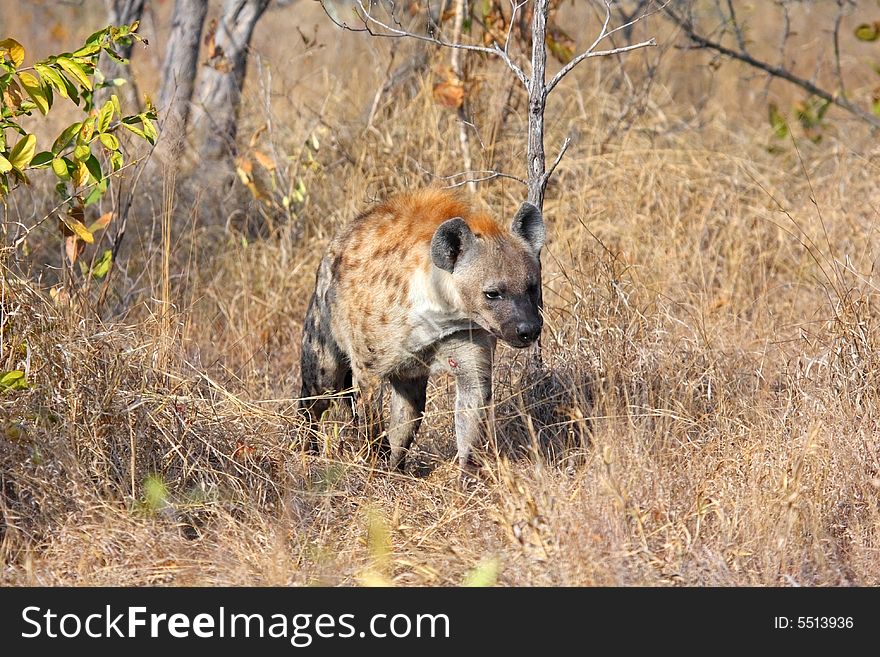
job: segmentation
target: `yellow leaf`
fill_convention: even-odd
[[[856,38],[862,41],[872,42],[880,38],[880,21],[877,22],[860,24],[854,31]]]
[[[11,59],[16,67],[20,67],[23,63],[25,54],[25,50],[21,44],[12,38],[8,38],[0,41],[0,52],[4,51],[8,52]]]
[[[2,155],[0,155],[0,174],[8,172],[12,170],[12,164]]]
[[[27,93],[35,103],[42,114],[47,115],[49,108],[49,103],[48,98],[41,82],[33,75],[26,72],[18,73],[19,80]]]
[[[66,57],[59,57],[56,61],[59,66],[72,77],[76,79],[82,86],[89,90],[92,90],[92,84],[82,67],[77,63]]]
[[[94,243],[94,237],[87,227],[81,222],[71,217],[64,217],[62,220],[67,227],[80,239],[87,243],[91,244]]]
[[[76,161],[72,177],[74,185],[78,187],[84,184],[89,179],[89,172],[86,164],[82,161]]]

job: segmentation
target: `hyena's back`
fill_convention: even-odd
[[[357,371],[379,377],[387,375],[399,367],[402,361],[413,355],[408,348],[412,346],[412,288],[431,269],[430,248],[432,236],[440,224],[454,217],[463,217],[475,232],[490,235],[503,231],[490,216],[473,211],[467,203],[455,194],[442,190],[425,190],[419,192],[399,195],[359,216],[333,241],[319,269],[316,295],[324,330],[328,329],[340,348]]]

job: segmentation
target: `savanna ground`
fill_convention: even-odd
[[[272,190],[260,201],[239,184],[220,184],[195,160],[176,172],[156,158],[137,182],[123,249],[102,303],[99,280],[85,290],[57,293],[61,247],[55,226],[47,221],[2,262],[2,370],[25,368],[30,388],[0,394],[1,582],[7,585],[251,585],[392,583],[396,585],[456,585],[473,578],[505,585],[874,585],[880,583],[880,410],[878,406],[878,142],[871,130],[838,109],[830,110],[816,144],[792,120],[792,136],[779,140],[766,120],[768,101],[788,111],[802,92],[700,51],[681,50],[669,24],[651,19],[639,28],[661,45],[617,60],[588,61],[561,84],[548,109],[548,152],[569,133],[576,137],[548,189],[549,242],[543,257],[546,312],[541,373],[525,353],[499,347],[496,374],[499,434],[478,487],[461,491],[453,461],[451,381],[436,377],[410,473],[390,475],[351,452],[337,452],[331,427],[321,458],[303,453],[304,428],[295,413],[301,324],[322,250],[338,226],[385,193],[433,183],[461,170],[456,115],[434,99],[432,68],[379,102],[368,128],[366,117],[391,65],[390,43],[336,30],[313,2],[272,9],[257,27],[241,122],[242,154],[260,174],[256,151],[276,162],[278,179],[306,196],[288,216]],[[525,103],[502,64],[472,57],[469,96],[479,137],[472,138],[474,166],[523,174]],[[2,1],[3,30],[42,55],[75,46],[105,21],[101,5]],[[788,55],[801,75],[823,77],[831,65],[825,10],[810,5],[797,14]],[[157,3],[141,30],[152,42],[132,59],[139,86],[153,89],[167,27],[167,3]],[[878,45],[847,40],[841,46],[849,94],[870,97]],[[4,210],[8,236],[15,221],[32,226],[53,208],[51,184],[16,193]],[[526,193],[515,181],[495,179],[478,185],[482,199],[497,212],[511,215]],[[777,26],[768,2],[750,14],[755,49],[773,55]],[[578,42],[589,42],[599,25],[594,14],[575,9],[567,26]],[[879,18],[876,4],[863,1],[844,27]],[[393,65],[413,56],[411,44],[399,43]]]

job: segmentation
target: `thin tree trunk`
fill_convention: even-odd
[[[101,58],[100,69],[107,80],[123,79],[127,82],[120,87],[106,87],[97,91],[97,99],[100,103],[114,93],[118,96],[129,113],[136,113],[142,110],[137,85],[129,66],[121,63],[104,54]],[[127,25],[140,20],[144,9],[145,0],[106,0],[108,12],[108,22],[114,26]],[[118,46],[117,52],[126,59],[130,59],[133,48],[133,39],[129,44]]]
[[[544,117],[547,93],[545,76],[547,55],[546,48],[546,27],[549,8],[549,0],[535,0],[532,21],[532,53],[531,64],[532,72],[528,90],[528,131],[527,164],[528,201],[543,211],[544,194],[547,182],[546,177],[546,163],[544,145]]]
[[[161,85],[159,93],[159,109],[163,118],[163,141],[166,147],[172,154],[177,152],[182,144],[186,131],[197,71],[201,35],[208,6],[208,0],[175,0],[172,16],[172,27],[161,72]]]
[[[473,169],[467,131],[467,98],[463,93],[461,106],[457,110],[459,122],[459,138],[463,169],[469,172]],[[453,42],[460,42],[464,22],[465,0],[454,0]],[[451,49],[451,65],[452,71],[459,83],[464,85],[464,75],[460,49]],[[468,192],[476,193],[476,184],[471,179],[467,184]]]
[[[255,25],[269,4],[270,0],[226,0],[223,13],[213,37],[213,44],[209,44],[210,60],[205,69],[198,93],[198,103],[200,111],[199,124],[201,142],[199,147],[200,155],[205,158],[216,159],[235,153],[235,141],[242,88],[246,71],[249,46]]]

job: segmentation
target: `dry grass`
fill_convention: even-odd
[[[285,53],[277,43],[286,26],[280,15],[261,26],[242,129],[244,142],[271,118],[256,147],[291,158],[289,173],[302,178],[310,196],[292,220],[266,209],[237,187],[206,186],[204,174],[169,176],[159,164],[140,184],[121,265],[106,303],[96,309],[94,289],[59,304],[49,297],[59,247],[50,226],[32,235],[29,255],[7,256],[1,272],[3,324],[0,370],[27,367],[30,389],[0,395],[1,582],[5,584],[219,585],[344,584],[456,585],[486,559],[496,559],[502,585],[877,585],[880,581],[880,444],[878,440],[878,211],[875,194],[879,154],[874,136],[834,112],[823,143],[787,142],[770,154],[761,79],[742,79],[736,66],[708,73],[700,53],[665,52],[651,89],[642,92],[638,57],[628,63],[632,94],[614,62],[592,65],[564,84],[551,108],[550,139],[556,142],[573,129],[579,136],[549,190],[550,241],[545,253],[545,371],[534,372],[524,355],[502,347],[496,376],[500,435],[478,488],[462,493],[452,462],[450,381],[434,379],[411,473],[388,475],[350,454],[304,455],[300,447],[304,430],[294,411],[301,323],[320,252],[336,229],[375,196],[457,172],[457,128],[450,112],[432,102],[430,72],[383,106],[368,131],[362,123],[388,60],[387,45],[336,34],[340,47]],[[489,130],[504,93],[502,69],[479,63],[476,113],[483,141],[475,164],[519,172],[524,148],[522,101],[500,131]],[[49,192],[37,189],[7,208],[7,218],[30,225],[48,209]],[[480,189],[495,211],[510,213],[523,197],[516,183],[492,181]],[[314,133],[319,136],[318,168],[303,168],[303,142]],[[787,89],[773,85],[770,97],[791,102]],[[739,107],[727,102],[733,90],[747,90]],[[847,55],[854,71],[861,51]],[[807,34],[799,47],[816,47]]]

